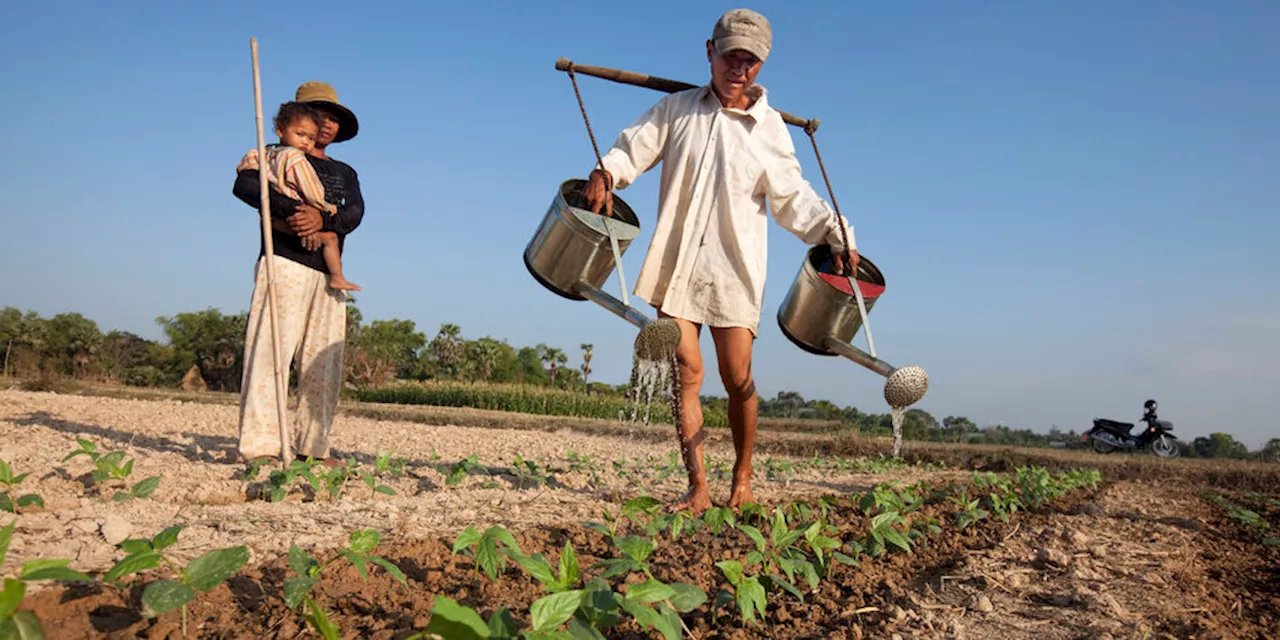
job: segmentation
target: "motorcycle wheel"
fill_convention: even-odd
[[[1115,447],[1098,439],[1091,439],[1091,442],[1093,450],[1098,453],[1103,454],[1109,453],[1115,450]]]
[[[1151,444],[1152,452],[1157,456],[1163,458],[1177,458],[1180,453],[1179,447],[1174,439],[1167,435],[1161,435]]]

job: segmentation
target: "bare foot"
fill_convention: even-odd
[[[692,488],[676,502],[671,505],[671,511],[675,513],[687,510],[692,512],[696,516],[700,515],[712,506],[711,500],[706,485],[700,487]]]
[[[329,287],[336,290],[347,290],[362,291],[361,287],[339,276],[331,276],[329,280]]]
[[[735,510],[753,502],[753,497],[749,479],[741,482],[735,482],[732,488],[729,503],[729,508]]]

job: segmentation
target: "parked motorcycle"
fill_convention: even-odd
[[[1164,458],[1173,458],[1179,455],[1180,449],[1175,437],[1169,433],[1174,429],[1171,422],[1158,419],[1156,414],[1157,404],[1155,400],[1149,398],[1144,405],[1145,411],[1141,420],[1147,424],[1137,435],[1130,432],[1136,424],[1101,418],[1093,419],[1093,428],[1082,436],[1082,442],[1091,442],[1093,450],[1099,453],[1109,453],[1117,449],[1140,450],[1149,447],[1156,456]]]

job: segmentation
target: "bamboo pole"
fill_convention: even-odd
[[[253,69],[260,189],[260,207],[264,245],[264,263],[266,268],[268,307],[272,338],[279,435],[281,446],[281,460],[283,468],[289,466],[293,461],[292,447],[287,420],[287,397],[285,391],[284,363],[280,343],[273,262],[274,249],[270,211],[269,182],[265,152],[264,120],[262,104],[258,46],[256,38],[250,38]]]

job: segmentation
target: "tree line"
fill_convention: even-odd
[[[202,388],[238,393],[241,381],[247,313],[227,314],[212,308],[156,318],[166,339],[159,343],[124,330],[101,331],[96,321],[70,311],[47,318],[9,306],[0,311],[0,346],[3,350],[3,376],[24,378],[53,377],[145,387],[178,387],[195,378]],[[353,297],[347,303],[345,386],[352,389],[377,388],[395,380],[446,381],[525,384],[588,393],[622,395],[627,387],[592,380],[592,344],[582,343],[572,355],[562,348],[544,343],[517,347],[491,336],[466,339],[457,324],[442,324],[430,339],[412,320],[397,319],[365,321]],[[940,420],[919,408],[907,410],[902,429],[906,440],[1069,448],[1082,448],[1079,432],[1051,427],[1047,433],[1001,425],[979,426],[966,417],[949,415]],[[891,434],[890,414],[866,413],[853,406],[841,407],[826,399],[806,399],[795,391],[781,391],[771,398],[759,398],[759,416],[770,418],[809,419],[832,422],[870,434]],[[1272,438],[1260,451],[1252,452],[1228,434],[1218,432],[1183,443],[1183,455],[1197,457],[1280,460],[1280,438]],[[727,410],[727,397],[704,396],[701,403],[709,409]]]

